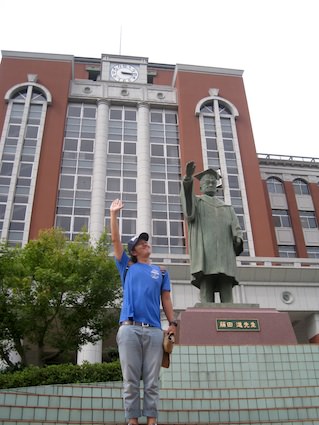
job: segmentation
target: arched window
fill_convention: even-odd
[[[269,177],[266,182],[267,184],[267,188],[269,193],[285,193],[283,184],[278,178],[274,177]]]
[[[0,147],[0,170],[1,186],[0,209],[0,226],[1,238],[5,240],[11,245],[23,245],[28,241],[32,207],[35,189],[36,175],[40,155],[40,151],[47,107],[51,102],[51,96],[47,89],[31,80],[29,83],[12,87],[5,95],[5,99],[8,105]]]
[[[295,194],[300,195],[308,195],[310,194],[308,184],[305,180],[298,178],[293,181],[293,185],[295,193]]]
[[[219,189],[218,196],[225,198],[228,202],[232,202],[232,198],[238,198],[242,199],[238,182],[239,170],[238,171],[239,153],[235,123],[235,119],[238,115],[238,112],[234,105],[224,99],[217,96],[212,96],[201,100],[197,105],[195,112],[200,118],[204,168],[212,168],[220,171],[223,177],[223,189]]]
[[[211,96],[201,99],[196,106],[195,115],[199,117],[199,121],[201,136],[203,163],[204,169],[211,168],[219,171],[222,177],[222,183],[216,195],[228,203],[232,204],[234,208],[242,227],[244,238],[244,255],[254,255],[253,238],[246,236],[252,232],[249,217],[247,197],[245,189],[240,152],[238,142],[236,124],[235,120],[238,115],[238,110],[231,102],[217,95],[219,90],[210,88],[209,92]]]

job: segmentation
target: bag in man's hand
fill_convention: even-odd
[[[172,353],[174,344],[175,342],[175,337],[174,333],[168,333],[164,330],[163,343],[163,352],[162,367],[167,368],[169,368],[170,364],[170,354]]]

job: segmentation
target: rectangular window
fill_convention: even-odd
[[[273,223],[274,227],[291,227],[291,222],[289,214],[287,210],[281,210],[274,209],[272,212]]]
[[[318,259],[319,257],[319,247],[317,246],[307,246],[307,253],[309,258],[314,258]]]
[[[154,220],[153,223],[153,234],[159,236],[166,236],[167,234],[167,225],[166,221],[162,221]]]
[[[110,119],[113,120],[121,120],[122,118],[122,110],[120,109],[110,109]]]
[[[0,204],[0,219],[4,219],[4,217],[6,209],[6,205],[2,204]]]
[[[136,232],[136,220],[123,218],[122,221],[122,233],[128,235],[134,235]]]
[[[168,181],[168,190],[169,194],[179,194],[181,189],[181,185],[180,181]]]
[[[72,139],[66,138],[64,144],[64,151],[77,151],[78,143],[78,139]]]
[[[31,164],[21,163],[20,166],[19,176],[22,177],[31,177],[33,164]]]
[[[74,181],[75,177],[70,175],[62,175],[61,177],[60,184],[60,188],[63,189],[73,189],[74,187]]]
[[[302,226],[304,228],[310,229],[311,228],[317,228],[317,220],[314,211],[299,211],[299,214]]]
[[[151,122],[154,123],[162,123],[163,121],[162,113],[160,112],[151,112]]]
[[[125,110],[124,113],[125,111],[125,116],[124,120],[127,121],[136,121],[136,111],[134,110]]]
[[[80,104],[79,106],[71,106],[73,105],[69,106],[68,111],[68,116],[71,117],[71,116],[74,117],[80,117],[81,115],[81,108]]]
[[[177,125],[177,115],[176,113],[172,113],[166,112],[165,115],[165,120],[166,124],[172,124]]]
[[[93,152],[94,148],[94,141],[92,140],[88,140],[82,139],[81,142],[81,146],[80,148],[81,152]]]
[[[279,256],[284,258],[286,257],[289,258],[295,258],[296,256],[296,250],[294,245],[280,245],[278,246]]]
[[[84,230],[88,230],[88,217],[75,217],[74,220],[74,229],[73,229],[76,233],[80,232]]]
[[[116,178],[107,178],[107,191],[113,191],[119,192],[121,190],[120,179]]]
[[[124,154],[135,155],[136,155],[136,143],[134,143],[124,142]]]
[[[179,158],[179,151],[178,146],[169,146],[168,144],[167,149],[167,157]]]
[[[183,231],[183,226],[182,222],[175,222],[171,221],[170,224],[170,236],[175,236],[182,237],[184,236]]]
[[[154,156],[164,156],[164,146],[162,145],[151,144],[151,155]]]
[[[78,176],[77,181],[77,189],[84,190],[90,190],[91,188],[91,177],[89,176]]]
[[[25,205],[14,205],[12,215],[12,219],[13,221],[18,220],[16,221],[21,221],[25,219],[26,207]]]
[[[124,178],[123,181],[123,192],[131,192],[135,193],[136,191],[136,179],[130,179]]]
[[[8,137],[19,137],[20,127],[19,125],[11,125],[10,123],[8,133]]]
[[[1,165],[0,175],[3,176],[11,176],[13,167],[13,163],[11,162],[3,162]]]
[[[108,152],[112,154],[121,154],[121,146],[122,146],[121,142],[109,141],[108,146]]]
[[[233,142],[232,140],[225,139],[224,142],[224,150],[227,151],[234,151]]]
[[[95,119],[96,117],[96,107],[91,107],[85,106],[83,109],[83,117],[88,118]]]
[[[152,193],[155,194],[165,194],[166,192],[165,185],[165,181],[161,181],[153,180],[152,183]]]
[[[69,232],[70,231],[71,217],[65,216],[58,216],[56,222],[56,227],[61,228],[65,231]]]
[[[38,135],[38,126],[32,126],[28,125],[27,128],[26,133],[26,137],[29,138],[37,139]]]

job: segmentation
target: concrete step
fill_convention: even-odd
[[[235,424],[260,423],[261,418],[265,423],[293,423],[297,419],[305,421],[316,421],[318,425],[319,411],[319,387],[296,387],[289,388],[283,388],[235,389],[231,390],[225,389],[212,390],[194,389],[183,389],[179,391],[165,388],[161,389],[160,414],[160,423],[175,424],[191,423],[204,424]],[[35,387],[29,389],[1,390],[0,395],[0,423],[48,423],[108,424],[123,423],[124,414],[120,388],[108,387],[106,383],[104,387],[100,386],[55,386]],[[246,394],[246,397],[238,397],[239,394]],[[64,395],[72,391],[73,395]]]
[[[263,421],[250,419],[243,422],[238,420],[232,421],[205,422],[201,422],[200,425],[318,425],[318,419],[311,420],[307,419],[289,420],[267,420]],[[126,422],[123,421],[119,422],[93,422],[63,421],[39,421],[32,419],[30,420],[10,420],[0,421],[0,425],[66,425],[93,425],[97,424],[106,425],[126,425]],[[181,422],[177,425],[199,425],[199,422]],[[166,422],[160,422],[159,425],[173,425],[173,423]],[[140,425],[146,425],[146,422],[140,422]]]
[[[162,369],[160,379],[161,383],[159,424],[164,425],[294,425],[319,425],[319,352],[317,344],[290,346],[175,346],[170,369]],[[51,424],[112,425],[125,424],[121,394],[122,382],[109,382],[74,385],[56,385],[0,390],[0,425]],[[140,424],[145,424],[145,418],[141,418]]]

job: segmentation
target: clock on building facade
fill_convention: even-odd
[[[139,75],[138,68],[129,64],[115,64],[111,66],[111,72],[110,70],[111,78],[114,80],[120,82],[132,82],[136,81]]]

